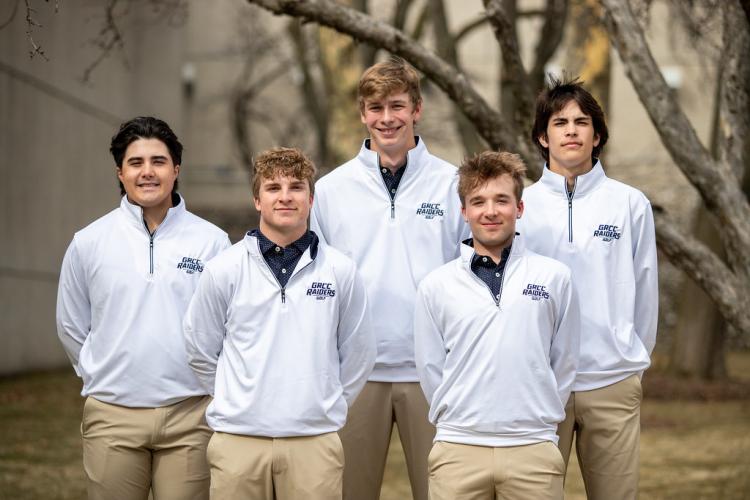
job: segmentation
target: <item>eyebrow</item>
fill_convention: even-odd
[[[133,156],[128,158],[126,162],[129,164],[141,161],[143,161],[144,157],[142,156]],[[163,155],[154,155],[149,158],[153,161],[156,160],[167,160],[167,157]]]

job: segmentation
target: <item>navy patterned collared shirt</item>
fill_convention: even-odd
[[[384,183],[391,199],[393,201],[399,185],[408,164],[405,164],[397,169],[395,173],[392,173],[391,170],[381,165],[379,167]],[[370,139],[366,139],[366,147],[370,150]],[[408,161],[408,155],[407,157],[407,163]]]
[[[301,257],[307,248],[316,244],[317,237],[314,233],[308,230],[303,236],[286,247],[278,245],[266,237],[259,229],[255,229],[248,234],[257,237],[261,253],[269,267],[277,279],[282,288],[284,288],[293,272]]]
[[[470,267],[473,273],[478,277],[489,287],[496,302],[499,302],[502,286],[503,276],[512,245],[502,250],[500,263],[496,264],[491,257],[482,255],[475,253],[472,258]],[[467,243],[473,247],[473,238]]]

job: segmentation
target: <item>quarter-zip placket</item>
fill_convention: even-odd
[[[385,172],[379,172],[379,176],[386,191],[389,197],[390,201],[390,208],[391,220],[395,219],[395,198],[398,190],[403,180],[403,176],[397,187],[392,190],[394,191],[389,190],[389,189],[382,174]],[[387,167],[382,167],[379,160],[379,153],[377,156],[377,161],[378,169],[384,169]],[[408,164],[408,154],[407,156],[407,166]],[[405,170],[403,175],[406,175]]]
[[[256,237],[256,242],[258,249],[259,254],[261,259],[271,275],[272,275],[278,286],[279,286],[282,305],[286,303],[286,286],[282,286],[275,274],[266,261],[260,248],[260,243]],[[313,262],[313,259],[312,259],[292,274],[287,282],[287,286],[292,279],[301,272]]]
[[[573,203],[573,199],[577,184],[577,177],[574,181],[574,186],[572,191],[568,191],[567,183],[567,179],[563,179],[564,183],[564,186],[567,198],[568,214],[568,236],[569,244],[573,242],[572,212]]]
[[[498,310],[501,310],[500,303],[503,290],[504,286],[504,280],[506,273],[507,268],[510,262],[511,256],[512,255],[508,255],[508,257],[501,273],[500,280],[500,287],[497,296],[495,296],[490,287],[480,278],[472,271],[470,263],[469,266],[469,271],[471,275],[489,291],[490,295],[497,306]]]
[[[154,271],[154,242],[155,234],[158,228],[158,226],[152,233],[149,229],[147,224],[145,220],[143,220],[145,230],[149,236],[149,275],[153,277]]]

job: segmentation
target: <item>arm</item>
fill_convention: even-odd
[[[644,213],[635,221],[633,236],[633,265],[635,280],[635,295],[634,324],[635,330],[649,354],[653,351],[656,340],[659,302],[658,289],[657,256],[653,215],[651,205],[647,203]]]
[[[339,317],[337,339],[340,380],[343,390],[343,395],[347,403],[351,407],[357,396],[364,386],[374,366],[376,355],[376,341],[370,322],[365,286],[354,267],[349,278],[340,289],[339,308]]]
[[[580,327],[580,315],[578,297],[572,282],[568,279],[562,291],[555,324],[555,329],[552,339],[550,350],[550,363],[557,382],[559,399],[565,408],[576,377],[579,357]]]
[[[58,291],[56,313],[57,332],[66,353],[70,359],[76,373],[80,376],[79,365],[79,358],[82,347],[91,329],[91,306],[88,291],[88,284],[85,279],[85,274],[74,239],[69,246],[64,257],[61,270]]]
[[[198,285],[189,305],[183,321],[183,328],[189,365],[195,373],[203,387],[213,396],[214,391],[217,363],[222,349],[225,332],[224,326],[227,315],[227,301],[222,291],[217,285],[213,276],[209,269],[205,269],[199,281]]]
[[[415,348],[415,357],[416,367],[422,389],[429,404],[432,405],[433,396],[442,381],[444,364],[446,359],[446,353],[442,331],[434,319],[432,310],[427,298],[424,286],[420,286],[417,293],[415,308],[414,326]]]

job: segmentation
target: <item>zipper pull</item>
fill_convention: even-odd
[[[285,304],[285,288],[281,288],[281,294],[282,304]]]

